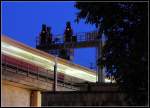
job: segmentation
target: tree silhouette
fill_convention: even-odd
[[[124,3],[114,2],[76,2],[75,7],[80,10],[77,14],[77,18],[76,20],[78,23],[80,19],[85,19],[85,23],[95,24],[97,28],[99,28],[100,39],[103,31],[107,39],[106,43],[102,50],[102,56],[99,60],[99,64],[97,65],[105,66],[106,68],[106,72],[108,76],[114,76],[117,83],[122,91],[126,91],[127,95],[126,99],[130,106],[131,105],[147,105],[148,99],[148,44],[148,3],[144,2],[142,3],[136,2],[138,3],[128,2]]]

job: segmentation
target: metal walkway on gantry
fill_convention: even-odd
[[[51,44],[42,44],[42,46],[39,42],[39,37],[37,37],[36,42],[36,48],[39,49],[51,50],[56,49],[71,48],[76,48],[95,47],[99,46],[100,42],[100,39],[97,31],[92,32],[78,33],[75,35],[71,37],[75,37],[77,38],[75,40],[72,38],[73,39],[69,42],[64,42],[64,37],[65,36],[61,35],[54,36],[53,41]]]

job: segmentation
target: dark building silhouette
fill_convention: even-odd
[[[69,21],[66,23],[66,27],[64,35],[64,42],[71,42],[72,40],[73,30],[72,30],[70,22]]]
[[[52,42],[52,36],[51,31],[51,27],[46,27],[46,25],[44,24],[42,24],[42,29],[40,35],[40,45],[43,45],[41,46],[46,45],[50,45]]]
[[[44,24],[42,24],[42,27],[39,38],[40,46],[44,47],[48,47],[57,42],[57,38],[56,36],[53,40],[52,38],[51,27],[48,27]],[[57,55],[62,58],[64,59],[71,60],[71,56],[72,52],[73,49],[69,49],[71,48],[67,49],[65,48],[57,50],[58,49],[54,50],[48,50],[50,51],[45,50],[45,48],[42,49],[42,50],[47,52],[48,53],[55,55]],[[64,42],[71,42],[73,33],[73,31],[71,27],[70,22],[67,22],[66,25],[66,27],[64,35]]]
[[[40,45],[42,45],[46,44],[46,36],[47,32],[46,25],[44,24],[42,24],[42,29],[40,35]]]
[[[47,45],[50,45],[52,42],[52,38],[51,27],[47,27],[47,35],[46,42],[47,40]]]

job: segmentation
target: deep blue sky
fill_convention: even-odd
[[[39,35],[41,28],[41,24],[45,24],[52,27],[52,34],[54,35],[59,34],[63,34],[64,32],[66,21],[70,21],[73,29],[74,33],[81,32],[87,32],[95,30],[95,26],[93,25],[85,24],[83,20],[81,20],[79,24],[75,23],[74,21],[76,17],[76,13],[79,11],[74,7],[75,2],[25,2],[21,1],[23,2],[3,2],[1,3],[2,9],[2,14],[1,12],[2,20],[2,34],[6,35],[12,38],[25,44],[35,48],[35,37]],[[80,49],[75,49],[75,53],[74,62],[81,65],[88,67],[89,67],[91,62],[95,64],[95,48],[84,48]]]

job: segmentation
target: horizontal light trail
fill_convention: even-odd
[[[12,56],[19,59],[19,58],[31,63],[35,64],[46,69],[47,70],[51,70],[52,73],[54,71],[54,67],[55,61],[54,56],[52,57],[47,57],[50,55],[45,56],[45,53],[44,56],[40,54],[39,50],[36,49],[36,50],[28,46],[24,45],[19,45],[22,43],[17,42],[6,37],[0,36],[3,38],[5,38],[1,40],[1,50],[2,54]],[[92,82],[96,82],[96,72],[88,70],[89,69],[83,69],[85,68],[81,66],[77,66],[69,62],[67,64],[66,60],[65,63],[63,63],[59,60],[57,60],[57,72],[59,72],[69,76],[75,77],[81,79],[85,81]],[[112,82],[109,79],[105,78],[105,82]]]
[[[54,68],[53,68],[55,61],[49,59],[43,58],[45,57],[39,56],[37,55],[24,50],[19,48],[15,46],[13,46],[7,43],[3,42],[1,42],[1,49],[2,53],[13,56],[17,58],[21,58],[22,59],[38,65],[44,67],[46,69],[53,71]],[[62,64],[58,62],[57,63],[57,68],[58,72],[60,72],[70,76],[76,77],[83,80],[91,82],[96,82],[96,73],[95,75],[93,74],[88,73],[85,71],[78,69],[75,67],[75,68],[67,66],[67,65]]]

